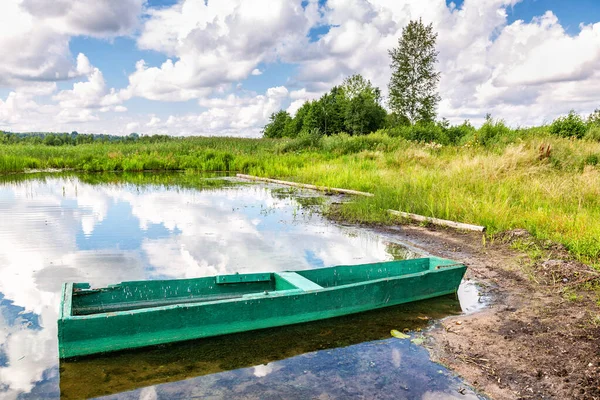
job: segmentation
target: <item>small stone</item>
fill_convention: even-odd
[[[462,321],[456,321],[456,325],[462,325]]]

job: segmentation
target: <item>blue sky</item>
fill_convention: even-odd
[[[600,65],[600,57],[590,50],[600,47],[600,4],[594,0],[478,0],[449,2],[445,0],[399,1],[392,5],[366,0],[257,1],[252,3],[233,0],[212,1],[188,0],[124,0],[117,5],[107,0],[58,1],[54,7],[30,6],[37,1],[7,0],[0,8],[0,47],[7,49],[8,59],[0,60],[0,129],[19,131],[71,131],[125,134],[133,131],[145,133],[258,136],[270,113],[282,108],[292,113],[305,101],[316,98],[351,73],[362,73],[385,92],[389,74],[387,50],[394,45],[408,19],[419,17],[434,24],[438,32],[439,68],[441,72],[439,115],[457,123],[468,118],[477,124],[489,111],[512,125],[540,124],[572,109],[584,114],[597,107],[594,92],[600,80],[595,71]],[[587,89],[576,94],[575,85],[582,85]],[[15,56],[9,49],[21,49]]]

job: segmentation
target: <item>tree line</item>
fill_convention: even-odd
[[[373,86],[369,80],[358,74],[346,78],[341,86],[335,86],[327,93],[317,100],[305,102],[293,117],[285,110],[281,110],[271,115],[269,121],[263,129],[263,136],[268,138],[297,137],[301,134],[313,134],[330,135],[344,132],[353,135],[367,134],[386,127],[405,126],[419,123],[426,124],[435,121],[437,105],[440,99],[437,89],[440,75],[435,69],[438,53],[435,49],[437,36],[431,24],[426,25],[419,21],[412,21],[404,28],[397,47],[389,51],[392,74],[388,87],[389,91],[388,104],[391,114],[383,107],[380,89]]]
[[[51,133],[41,132],[19,133],[0,131],[0,144],[26,144],[56,146],[71,146],[95,143],[132,143],[136,142],[147,143],[155,143],[175,140],[178,138],[168,135],[141,135],[134,133],[124,136],[105,134],[81,134],[76,131],[69,133]]]

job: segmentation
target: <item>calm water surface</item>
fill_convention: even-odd
[[[462,312],[460,301],[453,296],[332,320],[192,342],[58,364],[56,323],[61,286],[64,281],[87,282],[98,287],[128,280],[186,278],[238,272],[276,271],[362,263],[420,256],[413,250],[385,235],[332,224],[323,219],[312,206],[324,200],[312,192],[292,190],[272,185],[241,184],[233,179],[182,174],[166,175],[102,175],[9,177],[0,182],[0,399],[57,398],[85,398],[105,395],[117,399],[231,398],[417,398],[421,399],[478,398],[469,388],[463,396],[456,391],[464,386],[446,369],[429,361],[426,350],[408,341],[390,338],[389,329],[411,329],[413,338],[439,317]],[[476,287],[467,284],[462,287],[462,310],[477,308]]]

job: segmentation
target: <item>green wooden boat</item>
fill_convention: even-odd
[[[188,340],[324,319],[440,296],[456,292],[466,269],[465,265],[449,260],[431,257],[417,259],[325,268],[291,272],[234,274],[191,279],[124,282],[104,288],[92,289],[88,283],[64,283],[58,323],[59,358],[67,358]]]

